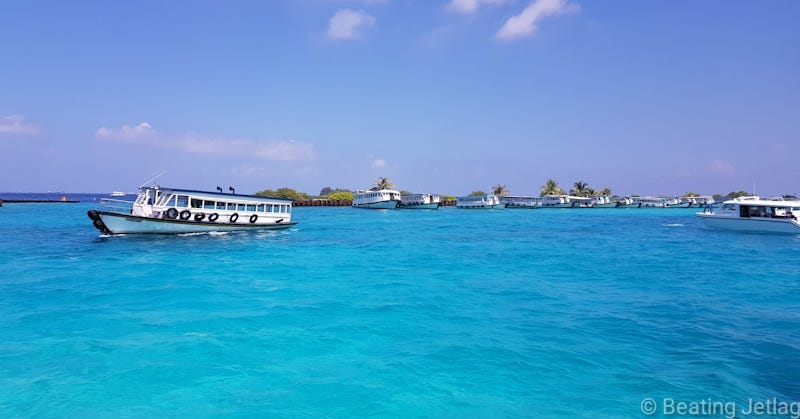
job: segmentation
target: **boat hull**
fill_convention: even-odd
[[[297,224],[292,222],[246,223],[208,222],[187,221],[150,218],[104,211],[92,210],[87,213],[94,226],[104,234],[114,235],[119,234],[177,234],[211,232],[220,232],[250,230],[275,230],[288,228]]]
[[[397,208],[400,209],[425,209],[434,210],[439,208],[440,204],[441,203],[429,203],[427,204],[423,203],[415,204],[411,203],[413,204],[402,204]]]
[[[401,201],[393,200],[387,200],[389,201],[384,201],[365,203],[354,204],[352,205],[354,208],[375,209],[397,209]]]
[[[711,228],[738,231],[755,232],[783,233],[792,234],[800,234],[800,223],[795,220],[787,218],[750,218],[724,217],[711,214],[697,213],[696,216],[700,217],[706,226]]]
[[[457,208],[466,209],[482,209],[486,210],[497,209],[505,209],[507,204],[501,203],[497,204],[489,205],[490,204],[482,205],[467,205],[457,206]]]
[[[535,209],[542,208],[542,206],[540,205],[527,204],[513,203],[508,203],[506,206],[507,209]]]

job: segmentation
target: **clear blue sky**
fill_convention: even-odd
[[[367,188],[380,176],[390,177],[400,189],[460,195],[504,183],[514,194],[536,194],[549,177],[568,189],[577,180],[621,194],[723,193],[756,187],[759,194],[800,193],[800,1],[405,0],[167,1],[6,1],[0,9],[0,191],[63,191],[84,192],[131,191],[150,177],[168,169],[161,185],[205,189],[232,185],[241,193],[287,186],[316,195],[322,187]]]

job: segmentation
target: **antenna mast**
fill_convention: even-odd
[[[166,170],[161,173],[150,179],[142,184],[139,188],[143,188],[146,185],[154,181],[158,178],[162,176],[168,172]]]

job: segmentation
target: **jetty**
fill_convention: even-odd
[[[65,194],[59,199],[6,199],[0,198],[0,207],[2,207],[4,203],[79,203],[79,200],[73,200],[67,199]]]

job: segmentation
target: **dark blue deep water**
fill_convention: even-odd
[[[345,208],[295,208],[296,228],[284,231],[144,237],[100,237],[86,216],[92,197],[83,195],[79,204],[5,204],[0,210],[0,417],[198,417],[414,416],[437,417],[642,417],[642,399],[653,398],[660,416],[667,401],[735,403],[744,410],[750,400],[800,401],[800,237],[791,235],[739,234],[705,229],[688,209],[525,210],[480,211],[443,208],[437,211],[374,211]]]

